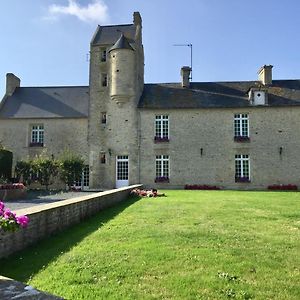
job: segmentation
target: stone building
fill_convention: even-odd
[[[89,86],[51,87],[20,87],[20,79],[12,74],[7,74],[6,93],[0,105],[0,140],[5,147],[13,151],[15,160],[34,156],[46,150],[48,154],[57,157],[65,148],[82,155],[86,164],[81,184],[87,188],[107,189],[141,182],[147,187],[168,188],[183,188],[185,184],[214,185],[232,189],[263,189],[272,184],[300,184],[300,161],[298,157],[300,150],[300,80],[272,80],[272,66],[266,65],[259,70],[258,80],[227,82],[190,82],[190,67],[181,68],[181,83],[144,84],[144,59],[142,39],[142,20],[139,13],[135,11],[133,24],[106,26],[98,26],[90,44],[90,65]]]

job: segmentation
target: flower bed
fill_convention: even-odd
[[[6,201],[9,200],[13,200],[22,199],[26,198],[27,193],[26,188],[23,184],[24,183],[16,183],[12,184],[1,184],[0,187],[0,199],[2,199]]]
[[[159,194],[157,190],[155,189],[145,190],[147,189],[140,189],[136,188],[132,190],[130,194],[133,195],[135,195],[141,197],[156,197],[165,196],[165,194]]]
[[[0,190],[8,190],[21,189],[25,189],[25,187],[23,183],[15,183],[11,184],[0,184]]]
[[[186,190],[220,190],[221,188],[217,186],[211,185],[190,185],[186,184],[184,188]]]
[[[268,188],[270,190],[298,190],[298,189],[297,185],[291,184],[283,185],[285,184],[275,184],[273,185],[269,185]]]

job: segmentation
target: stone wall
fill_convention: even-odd
[[[17,215],[22,215],[26,214],[30,219],[29,227],[25,228],[14,233],[8,233],[0,232],[0,258],[7,256],[32,244],[41,239],[61,230],[65,229],[102,210],[127,199],[132,189],[142,185],[135,185],[127,187],[93,194],[48,204],[36,206],[31,208],[23,209],[15,211]]]

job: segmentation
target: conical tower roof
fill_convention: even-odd
[[[134,51],[134,50],[131,46],[128,40],[124,35],[123,32],[120,37],[112,47],[113,48],[110,48],[109,52],[113,50],[120,49],[129,49]]]

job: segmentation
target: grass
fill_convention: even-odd
[[[300,299],[300,193],[292,192],[249,192],[227,191],[165,191],[167,197],[155,198],[131,199],[127,202],[103,212],[72,228],[47,239],[28,249],[0,262],[1,274],[30,284],[42,290],[70,299],[264,299]]]

